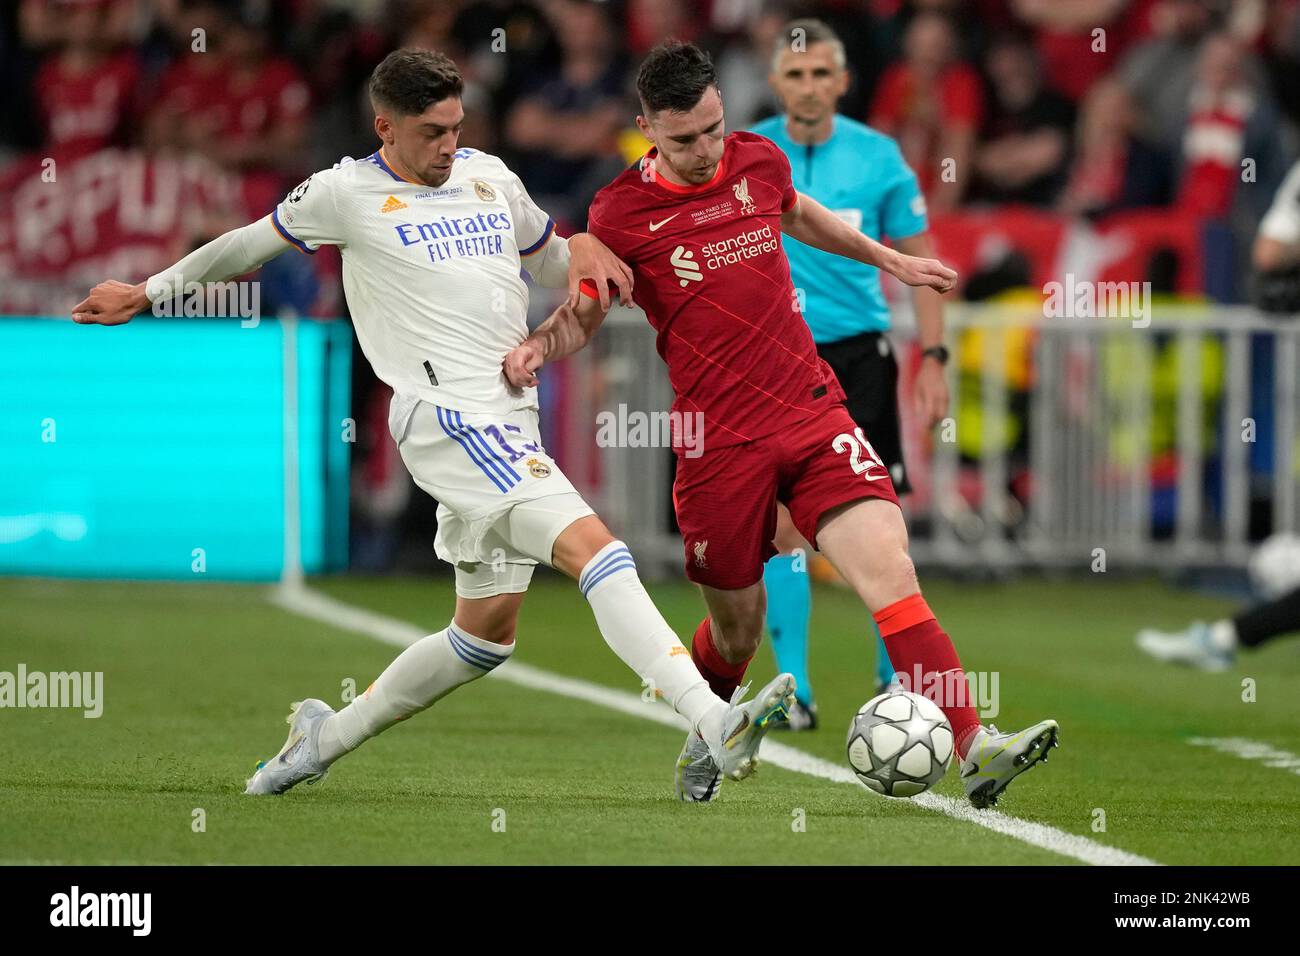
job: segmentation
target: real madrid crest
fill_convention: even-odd
[[[475,192],[479,199],[485,202],[493,202],[496,197],[496,193],[489,185],[484,182],[476,179],[473,183]]]
[[[527,463],[528,469],[531,475],[536,478],[545,478],[551,474],[551,469],[547,464],[534,458],[530,458]]]

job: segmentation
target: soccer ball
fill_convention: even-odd
[[[894,691],[875,697],[860,708],[851,722],[847,742],[848,760],[859,780],[875,792],[892,797],[913,797],[925,791],[943,778],[953,755],[953,734],[950,724],[938,706],[929,699],[908,691]]]
[[[1265,599],[1272,600],[1299,586],[1300,582],[1300,536],[1287,533],[1279,533],[1271,536],[1258,547],[1249,560],[1248,569],[1253,586]]]

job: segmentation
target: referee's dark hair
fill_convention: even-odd
[[[708,88],[717,84],[716,70],[708,53],[691,43],[670,40],[652,49],[641,66],[637,76],[636,84],[644,116],[666,110],[683,113],[688,112],[696,106]]]

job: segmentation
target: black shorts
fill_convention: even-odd
[[[879,332],[870,332],[829,343],[817,344],[817,352],[832,368],[846,394],[847,410],[889,470],[896,491],[900,496],[911,491],[902,454],[901,431],[898,412],[898,369],[892,348],[886,335]]]

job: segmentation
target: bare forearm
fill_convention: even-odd
[[[918,337],[921,348],[924,349],[943,344],[944,336],[943,303],[940,294],[929,288],[917,287],[912,289],[912,297]]]
[[[567,301],[558,308],[526,339],[503,358],[503,372],[510,385],[515,388],[536,387],[539,383],[538,372],[545,363],[558,360],[572,354],[585,346],[601,323],[605,313],[596,300],[580,295],[578,307],[570,306]]]
[[[806,195],[799,194],[798,199],[781,217],[781,228],[787,234],[816,248],[879,268],[910,286],[925,286],[942,293],[950,291],[958,278],[956,272],[935,259],[913,256],[882,245],[857,230]]]
[[[796,205],[782,219],[782,231],[803,243],[830,253],[891,271],[889,267],[895,255],[894,251],[863,234],[806,194],[800,193]]]
[[[580,350],[589,343],[593,329],[589,330],[580,320],[575,310],[570,308],[566,304],[559,307],[529,335],[527,341],[534,344],[540,348],[545,361],[552,362],[566,357]],[[581,303],[579,308],[583,308],[585,304]]]
[[[912,292],[912,299],[920,347],[924,349],[943,344],[944,338],[943,300],[939,293],[929,287],[913,287]],[[929,257],[933,256],[933,248],[927,233],[897,241],[898,248],[907,255]]]

